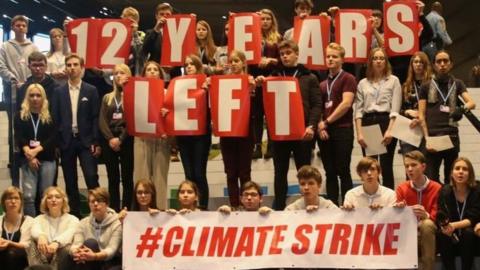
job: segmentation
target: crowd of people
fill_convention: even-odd
[[[164,135],[158,138],[134,137],[127,133],[122,90],[132,76],[163,79],[167,84],[174,77],[199,74],[208,76],[225,74],[248,75],[248,88],[251,98],[249,132],[246,137],[221,137],[219,145],[222,154],[230,204],[218,208],[223,214],[236,210],[257,211],[265,215],[272,211],[307,209],[307,213],[322,208],[341,208],[347,211],[365,207],[377,210],[383,207],[412,207],[418,221],[420,256],[420,269],[433,269],[437,243],[446,269],[454,269],[454,256],[459,251],[463,264],[462,269],[472,269],[476,235],[480,235],[480,192],[471,162],[459,156],[460,146],[458,123],[464,113],[476,107],[462,81],[452,76],[453,58],[443,47],[452,42],[447,32],[440,2],[434,2],[428,15],[423,14],[424,3],[416,1],[422,26],[419,40],[423,50],[409,56],[389,57],[383,47],[382,11],[374,10],[371,22],[373,27],[372,46],[366,65],[344,63],[345,49],[333,40],[325,49],[327,71],[310,70],[298,63],[299,49],[293,39],[292,28],[280,35],[275,14],[269,9],[260,9],[262,40],[262,59],[259,65],[248,65],[243,51],[228,51],[226,44],[229,25],[225,24],[222,46],[215,45],[211,28],[205,20],[198,20],[196,28],[196,53],[186,56],[183,67],[160,67],[162,30],[166,17],[173,14],[173,7],[166,2],[156,6],[154,27],[144,33],[138,29],[140,14],[134,7],[124,8],[121,17],[132,21],[132,37],[130,55],[126,64],[118,64],[111,70],[94,68],[85,70],[83,57],[70,53],[65,31],[57,27],[50,31],[51,49],[46,55],[39,52],[33,43],[26,38],[29,21],[25,16],[17,15],[10,22],[15,36],[0,48],[0,69],[9,105],[10,167],[13,186],[4,191],[0,201],[5,212],[1,219],[0,256],[16,269],[30,265],[49,265],[55,269],[108,269],[121,266],[119,254],[123,220],[129,211],[147,211],[153,215],[164,210],[172,214],[209,210],[209,189],[207,177],[207,164],[212,142],[209,110],[205,134],[173,137]],[[264,154],[262,150],[264,115],[262,84],[268,76],[295,77],[299,84],[306,128],[302,140],[279,141],[269,139]],[[399,141],[407,179],[394,190],[393,159],[397,143],[391,132],[399,115],[411,119],[411,129],[420,127],[425,137],[419,147]],[[365,155],[367,146],[365,127],[379,124],[387,154],[362,158],[356,168],[363,185],[354,188],[350,167],[355,136]],[[251,162],[261,157],[274,159],[274,200],[272,209],[262,205],[262,189],[251,178]],[[178,187],[179,210],[169,209],[167,201],[168,172],[171,156],[178,149],[186,180]],[[291,155],[294,159],[302,198],[287,206],[288,173]],[[90,215],[81,220],[77,165],[78,158],[86,182]],[[322,178],[318,169],[310,165],[316,142],[326,177],[326,198],[319,196]],[[312,14],[312,0],[295,0],[295,14],[302,19]],[[450,138],[454,148],[438,151],[430,138],[446,135]],[[98,165],[100,157],[107,168],[108,189],[99,186]],[[57,187],[58,165],[62,168],[66,190]],[[319,15],[334,17],[339,8],[333,7]],[[203,96],[207,105],[210,81],[207,77]],[[444,178],[442,187],[439,170],[443,161]],[[163,107],[162,117],[171,113]]]

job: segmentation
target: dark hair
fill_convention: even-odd
[[[471,162],[468,158],[464,157],[458,157],[452,164],[452,166],[450,174],[450,182],[451,186],[455,187],[455,183],[453,179],[453,171],[456,164],[457,163],[461,161],[464,161],[467,165],[468,170],[468,174],[467,185],[471,188],[475,187],[477,183],[475,180],[475,175],[474,168]]]
[[[47,63],[47,59],[45,55],[40,52],[36,51],[33,51],[28,57],[28,64],[29,64],[34,61],[37,62],[42,61],[46,64]]]
[[[169,9],[173,14],[173,8],[169,3],[165,2],[163,3],[161,3],[157,5],[155,10],[155,14],[159,12],[160,10]]]
[[[295,10],[298,6],[302,5],[306,5],[311,9],[312,9],[314,5],[313,6],[313,1],[311,0],[295,0],[295,5],[294,3]]]
[[[316,168],[310,165],[304,165],[298,170],[297,175],[297,179],[299,180],[304,179],[308,179],[313,178],[318,184],[320,186],[322,182],[322,179],[320,171]]]
[[[241,187],[240,193],[243,194],[244,191],[254,188],[258,193],[261,198],[263,194],[261,189],[260,185],[253,181],[246,181]]]
[[[381,167],[379,163],[376,159],[369,157],[363,157],[358,163],[356,169],[358,175],[360,176],[362,172],[368,171],[372,166],[375,166],[379,173],[381,173]]]
[[[201,60],[198,55],[194,54],[190,54],[186,56],[184,63],[187,63],[186,62],[187,58],[190,58],[194,66],[195,66],[197,70],[197,74],[204,74],[203,68],[203,64]],[[183,65],[186,66],[185,64]]]
[[[405,154],[404,158],[409,158],[417,161],[424,164],[426,161],[425,157],[422,152],[418,151],[419,150],[416,150],[409,152]]]
[[[152,181],[147,179],[141,179],[136,181],[134,188],[134,194],[135,198],[132,202],[132,211],[140,211],[140,206],[136,198],[136,193],[140,185],[142,185],[146,191],[148,191],[151,195],[151,199],[150,203],[148,207],[154,209],[158,209],[156,202],[156,190],[154,185]]]
[[[453,61],[451,54],[446,50],[442,49],[442,50],[437,51],[434,56],[434,62],[435,62],[437,55],[441,53],[444,53],[448,55],[450,62],[454,62]]]

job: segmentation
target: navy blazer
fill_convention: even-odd
[[[96,87],[83,81],[82,81],[78,100],[77,115],[78,135],[80,140],[85,147],[90,148],[91,145],[99,145],[99,133],[98,120],[100,103]],[[72,109],[68,83],[56,89],[57,91],[57,114],[56,118],[58,123],[60,140],[59,143],[60,149],[65,150],[69,145],[72,138]]]

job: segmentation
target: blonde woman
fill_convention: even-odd
[[[67,40],[65,38],[65,34],[63,30],[59,28],[54,28],[49,31],[50,41],[50,49],[47,55],[47,73],[51,75],[58,83],[66,82],[67,78],[65,67],[65,58],[69,51]]]
[[[120,211],[120,191],[119,187],[121,178],[123,189],[122,203],[123,207],[131,205],[133,190],[133,138],[127,132],[123,106],[123,88],[131,76],[131,72],[128,66],[124,64],[119,64],[114,67],[113,74],[113,91],[104,96],[100,109],[99,122],[99,128],[107,144],[102,148],[107,170],[109,192],[111,195],[111,205],[114,210]]]
[[[32,217],[23,215],[22,211],[23,203],[23,195],[19,188],[12,186],[6,189],[2,194],[1,199],[1,206],[5,213],[0,218],[1,227],[0,228],[0,260],[3,264],[2,269],[11,270],[23,269],[28,265],[25,250],[28,246],[31,240],[30,233],[33,220]]]
[[[55,154],[57,130],[49,111],[49,103],[44,88],[39,84],[31,84],[26,91],[25,97],[22,103],[20,112],[17,114],[15,122],[15,134],[16,144],[21,152],[21,165],[22,187],[24,194],[25,203],[24,208],[26,214],[35,217],[37,214],[39,204],[35,205],[36,197],[37,192],[43,193],[46,188],[53,185],[56,171]]]
[[[78,218],[69,214],[70,209],[65,191],[61,188],[52,186],[47,188],[41,201],[40,210],[43,213],[34,219],[31,231],[32,241],[27,250],[29,265],[48,264],[55,270],[61,268],[57,267],[60,259],[67,255],[68,247],[72,242],[74,233],[79,222]]]

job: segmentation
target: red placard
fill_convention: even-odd
[[[164,122],[161,113],[161,108],[163,107],[164,97],[164,82],[160,79],[134,77],[129,79],[128,83],[124,86],[124,107],[128,133],[133,136],[144,137],[155,137],[157,138],[165,134]]]
[[[267,77],[263,85],[263,100],[269,135],[272,140],[282,141],[289,140],[302,140],[305,130],[304,110],[302,100],[299,84],[297,79],[293,77]]]
[[[201,87],[207,77],[204,75],[186,75],[188,76],[177,77],[170,81],[165,98],[164,108],[170,110],[165,119],[165,127],[168,135],[202,135],[206,134],[207,116],[207,100],[206,91]]]
[[[419,27],[418,10],[415,2],[409,1],[397,1],[393,2],[384,2],[384,35],[386,52],[389,56],[412,55],[419,50]]]
[[[163,27],[162,51],[160,63],[163,66],[182,66],[187,55],[191,54],[195,52],[196,21],[196,17],[190,14],[176,14],[178,15],[173,15],[166,18],[166,22]]]
[[[298,63],[304,64],[308,69],[326,69],[325,54],[325,49],[329,42],[330,38],[330,20],[325,16],[310,16],[302,19],[298,16],[294,18],[294,33],[293,37],[299,48],[299,52]]]
[[[371,23],[368,21],[372,14],[372,10],[356,9],[342,9],[337,12],[335,19],[335,34],[337,42],[345,48],[345,62],[359,63],[363,63],[367,62],[369,52],[371,47],[372,29]]]
[[[262,39],[261,34],[261,25],[260,16],[255,13],[237,13],[230,16],[229,22],[228,45],[228,51],[229,53],[234,50],[241,51],[245,53],[248,64],[256,64],[260,63],[261,57],[261,43]]]
[[[117,64],[126,63],[130,52],[130,45],[132,36],[131,21],[124,19],[78,19],[69,22],[66,26],[68,40],[72,53],[75,53],[85,59],[85,68],[112,68]]]
[[[250,93],[249,88],[248,75],[220,75],[211,77],[210,97],[213,128],[213,135],[221,137],[246,137],[249,133],[250,107]]]

